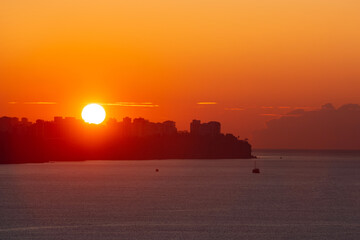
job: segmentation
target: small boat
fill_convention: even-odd
[[[254,170],[253,168],[252,173],[260,173],[260,169],[259,168],[258,169],[256,165],[256,161],[254,161]]]

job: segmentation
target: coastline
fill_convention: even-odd
[[[234,159],[241,160],[245,160],[258,159],[258,157],[256,156],[251,156],[250,158],[246,157],[242,158],[237,157],[229,158],[158,158],[136,159],[95,159],[73,160],[60,160],[38,161],[34,161],[12,162],[0,162],[0,165],[9,165],[30,164],[34,164],[55,163],[67,163],[86,162],[100,162],[102,161],[107,162],[128,161],[137,161],[135,162],[142,161],[176,161],[186,161],[191,160],[208,161],[219,160],[217,161]]]

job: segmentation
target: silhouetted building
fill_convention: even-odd
[[[193,120],[190,124],[190,133],[196,135],[200,135],[201,123],[201,121],[199,120]]]
[[[190,125],[190,133],[194,135],[209,136],[216,136],[221,134],[221,124],[218,122],[213,121],[206,123],[201,123],[201,121],[199,120],[193,120]]]
[[[28,119],[23,117],[22,119],[21,117],[21,123],[26,125],[27,124],[29,123]]]
[[[11,118],[9,117],[1,117],[0,120],[0,131],[3,132],[9,132],[11,128]]]
[[[54,119],[54,123],[57,124],[62,123],[63,122],[63,118],[59,116],[55,116]]]
[[[162,123],[162,135],[175,135],[177,132],[176,123],[173,121],[166,121]]]

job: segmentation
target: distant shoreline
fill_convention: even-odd
[[[87,162],[100,162],[102,161],[107,162],[132,161],[170,161],[174,160],[183,161],[193,160],[204,161],[211,161],[216,160],[220,161],[225,160],[247,160],[256,159],[257,157],[258,156],[253,156],[250,158],[182,158],[184,159],[178,158],[163,158],[143,159],[101,159],[97,160],[95,159],[75,160],[54,160],[39,162],[9,162],[0,162],[0,165],[8,165],[29,164],[35,164],[54,163],[66,163]]]

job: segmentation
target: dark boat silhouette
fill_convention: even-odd
[[[253,168],[252,173],[260,173],[260,169],[259,168],[258,169],[256,165],[256,161],[254,161],[254,170]]]

